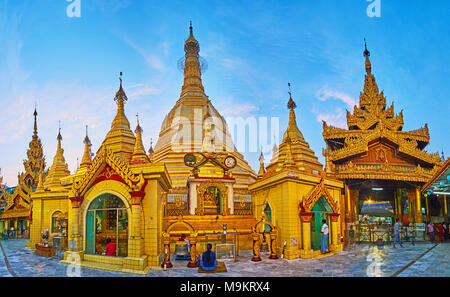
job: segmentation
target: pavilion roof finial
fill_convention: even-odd
[[[363,54],[366,59],[365,65],[366,67],[366,71],[369,75],[371,72],[371,63],[369,58],[370,56],[370,52],[367,48],[367,45],[366,38],[364,38],[365,49]]]

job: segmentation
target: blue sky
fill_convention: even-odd
[[[367,39],[374,74],[380,89],[385,91],[388,104],[394,102],[396,112],[404,111],[404,130],[418,129],[428,123],[431,139],[427,151],[450,153],[448,133],[450,105],[448,101],[449,85],[450,1],[431,1],[381,0],[381,18],[369,18],[365,10],[370,3],[365,0],[327,1],[179,1],[81,0],[81,18],[70,18],[65,14],[69,3],[64,0],[18,1],[3,0],[0,4],[0,130],[0,168],[9,186],[15,185],[32,133],[34,103],[38,106],[38,128],[49,167],[55,153],[59,119],[61,124],[66,160],[72,173],[83,152],[84,125],[88,124],[93,150],[97,150],[108,130],[116,109],[113,98],[118,86],[118,73],[124,71],[124,86],[129,98],[125,108],[132,127],[136,124],[135,114],[139,111],[146,149],[149,149],[150,138],[156,139],[163,119],[179,97],[183,76],[177,68],[177,60],[183,56],[184,41],[187,37],[189,20],[193,21],[195,36],[200,41],[201,54],[208,62],[208,71],[202,76],[206,92],[218,110],[225,116],[258,116],[280,117],[280,135],[288,125],[287,83],[291,81],[299,128],[322,163],[322,119],[337,126],[345,126],[345,109],[352,110],[363,87],[364,75],[363,38]],[[258,170],[258,153],[243,153],[254,169]]]

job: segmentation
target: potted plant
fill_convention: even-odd
[[[44,241],[45,247],[48,247],[49,231],[47,228],[46,230],[42,231],[41,232],[41,236]]]

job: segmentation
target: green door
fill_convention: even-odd
[[[88,211],[86,217],[86,254],[95,254],[95,211]]]
[[[321,230],[322,228],[322,220],[325,219],[328,226],[330,226],[329,223],[328,213],[332,213],[332,209],[324,197],[322,195],[318,200],[312,209],[313,216],[311,218],[311,222],[310,226],[311,230],[311,248],[314,250],[321,250],[322,236]],[[329,237],[328,239],[328,245],[329,243]]]

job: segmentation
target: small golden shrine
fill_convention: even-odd
[[[263,155],[260,159],[260,168],[257,181],[249,187],[255,204],[254,208],[256,218],[259,222],[252,230],[254,253],[253,261],[259,261],[259,246],[265,243],[270,247],[271,257],[275,259],[277,254],[282,255],[287,259],[302,258],[310,258],[320,254],[322,220],[325,220],[330,227],[330,234],[329,241],[330,251],[336,252],[342,250],[341,237],[342,232],[340,215],[342,199],[341,190],[343,186],[341,182],[324,174],[323,167],[305,140],[297,125],[295,111],[296,105],[289,90],[289,100],[287,106],[289,110],[289,123],[280,145],[274,148],[272,159],[269,165],[265,169]]]

